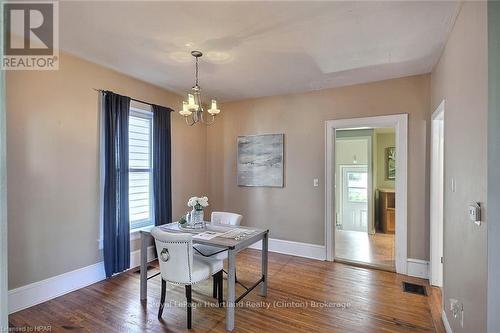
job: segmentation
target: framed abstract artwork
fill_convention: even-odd
[[[263,135],[257,135],[239,136],[237,139],[237,186],[243,186],[280,187],[284,187],[284,134],[265,134]]]

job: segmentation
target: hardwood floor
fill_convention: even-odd
[[[340,230],[336,230],[335,235],[335,258],[343,260],[369,264],[383,268],[391,271],[395,271],[395,265],[394,234],[377,233],[373,235],[370,235],[364,232]]]
[[[367,269],[341,264],[270,253],[269,262],[269,289],[267,298],[260,297],[256,291],[249,294],[236,309],[236,332],[350,332],[444,332],[438,308],[428,302],[441,302],[434,289],[429,290],[430,297],[404,293],[401,288],[401,280],[423,283],[429,288],[426,281],[389,272]],[[9,316],[10,324],[19,328],[49,325],[52,332],[68,331],[81,332],[186,332],[186,314],[184,304],[184,286],[169,286],[162,322],[157,319],[158,303],[160,295],[160,281],[158,277],[149,281],[147,303],[142,304],[139,300],[139,273],[128,272],[95,284]],[[193,332],[225,332],[225,309],[216,307],[216,300],[212,298],[211,280],[193,287],[193,299],[196,303],[193,313]],[[237,256],[237,272],[239,280],[248,284],[257,279],[260,271],[260,251],[246,250]],[[237,292],[241,293],[243,288],[239,287]]]

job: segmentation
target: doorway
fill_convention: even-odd
[[[370,129],[339,129],[335,131],[335,259],[337,261],[395,271],[395,184],[395,128],[372,128]]]
[[[337,169],[336,156],[336,135],[342,130],[373,130],[379,128],[393,129],[395,137],[394,158],[392,164],[397,172],[394,181],[394,195],[392,200],[386,201],[398,208],[392,214],[394,226],[394,265],[397,273],[406,274],[407,270],[407,152],[408,114],[403,114],[396,115],[346,119],[326,121],[326,137],[325,200],[325,231],[326,259],[330,261],[341,261],[340,251],[335,244],[343,241],[336,237],[343,231],[337,229],[337,220],[340,216],[337,209],[341,203],[342,197],[337,191],[340,184],[338,178],[344,178]],[[375,235],[377,227],[374,223],[375,200],[370,197],[375,193],[368,188],[376,189],[372,180],[374,172],[368,170],[367,202],[373,204],[373,210],[368,207],[367,218],[368,232],[363,232],[365,238],[373,234],[371,227],[375,228]],[[355,192],[362,192],[364,185],[360,186],[352,186]],[[356,155],[357,163],[350,163],[360,165],[360,160]],[[367,169],[371,164],[367,162]]]
[[[444,195],[443,196],[444,186],[444,114],[445,102],[444,99],[432,115],[431,132],[431,178],[430,209],[431,240],[430,257],[430,264],[431,268],[430,281],[431,285],[442,287],[443,283],[443,223]]]

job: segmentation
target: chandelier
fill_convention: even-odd
[[[211,101],[211,107],[207,111],[209,115],[207,119],[205,118],[203,104],[201,96],[201,89],[198,83],[198,60],[203,54],[199,51],[192,51],[191,54],[195,59],[195,84],[192,88],[192,92],[187,94],[187,101],[183,101],[182,110],[178,111],[185,118],[186,122],[189,126],[193,126],[195,124],[200,122],[209,125],[213,124],[215,120],[215,116],[220,113],[220,109],[217,108],[217,101],[213,99]]]

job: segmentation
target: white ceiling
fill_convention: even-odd
[[[459,9],[459,2],[233,2],[86,2],[60,2],[60,45],[63,50],[135,77],[177,92],[185,92],[193,85],[194,63],[189,51],[197,49],[205,53],[200,63],[200,84],[205,94],[224,101],[315,90],[331,87],[419,74],[430,72],[437,61]]]

